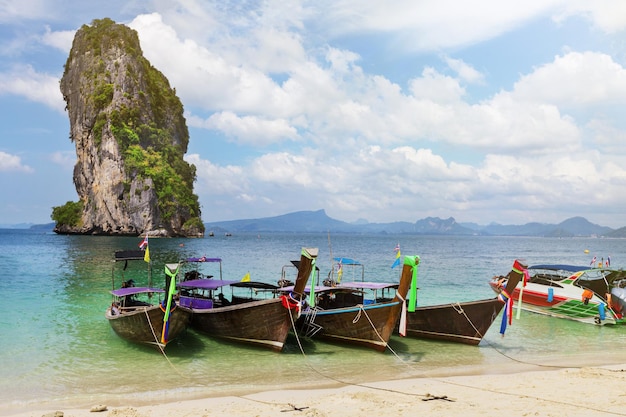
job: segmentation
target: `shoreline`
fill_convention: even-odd
[[[406,416],[419,414],[431,416],[469,415],[492,416],[511,415],[560,416],[626,415],[626,364],[572,368],[541,369],[494,373],[477,373],[466,375],[431,376],[352,384],[335,383],[313,388],[283,389],[255,392],[248,390],[233,391],[228,395],[208,395],[199,393],[197,398],[163,402],[155,401],[142,402],[133,400],[85,405],[88,400],[70,401],[66,408],[60,405],[34,406],[28,410],[18,410],[10,407],[0,409],[0,415],[15,417],[31,417],[54,416],[57,411],[68,417],[106,416],[125,417],[258,416],[275,416],[279,413],[288,412],[314,417],[341,415],[348,416],[376,415],[381,416]],[[106,410],[99,412],[91,411],[96,406],[106,406]]]

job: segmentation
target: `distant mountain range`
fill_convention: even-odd
[[[244,232],[251,233],[288,232],[334,232],[362,234],[373,233],[439,235],[476,235],[509,236],[565,237],[586,236],[609,237],[626,237],[626,226],[616,230],[611,228],[594,224],[582,217],[574,217],[557,224],[529,223],[522,225],[502,225],[493,223],[485,226],[472,223],[457,223],[453,217],[443,219],[436,217],[429,217],[415,222],[369,223],[361,220],[355,223],[348,223],[328,217],[324,210],[316,211],[301,211],[273,217],[205,223],[205,228],[207,236],[211,232],[218,234]]]
[[[205,223],[206,237],[212,232],[216,234],[249,233],[270,233],[274,232],[295,233],[301,232],[324,233],[385,234],[452,235],[518,236],[555,237],[599,237],[626,238],[626,227],[616,229],[591,223],[583,217],[572,217],[558,224],[550,224],[533,222],[522,225],[505,225],[497,224],[481,225],[473,223],[457,223],[453,217],[443,219],[436,217],[430,217],[414,222],[370,223],[364,220],[353,223],[348,223],[328,217],[324,209],[315,211],[300,211],[273,217]],[[53,231],[54,223],[39,225],[28,224],[12,225],[0,225],[0,228],[24,228]]]

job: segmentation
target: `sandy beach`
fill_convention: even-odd
[[[95,404],[87,408],[40,409],[7,414],[17,417],[94,417],[98,415],[116,417],[144,417],[257,416],[298,415],[312,417],[335,416],[413,416],[417,415],[449,417],[454,416],[579,416],[626,415],[626,364],[597,367],[570,368],[501,374],[490,374],[406,379],[354,385],[346,385],[323,389],[274,391],[146,405],[126,404],[121,405]]]

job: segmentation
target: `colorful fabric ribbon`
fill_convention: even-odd
[[[178,273],[180,267],[179,263],[174,271],[171,271],[168,267],[168,265],[165,266],[165,273],[169,280],[169,284],[167,298],[167,303],[166,308],[164,314],[162,333],[161,338],[161,343],[166,344],[168,340],[169,320],[171,309],[173,297],[176,290],[176,281],[175,279]]]
[[[412,277],[410,289],[409,294],[409,305],[408,312],[415,312],[416,307],[417,295],[417,286],[418,270],[418,266],[420,262],[420,257],[417,255],[413,256],[404,256],[404,265],[408,265],[412,267]]]
[[[402,298],[399,294],[398,297],[401,301],[402,308],[400,317],[399,326],[399,332],[400,336],[406,336],[407,320],[407,304],[404,298]]]
[[[512,319],[513,313],[512,315],[513,302],[512,298],[505,290],[501,290],[503,291],[498,295],[498,299],[504,303],[505,303],[505,308],[503,309],[502,322],[501,320],[500,334],[504,335],[507,327],[507,323],[512,325]]]

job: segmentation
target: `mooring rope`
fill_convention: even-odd
[[[553,365],[549,365],[536,363],[525,361],[520,360],[510,356],[500,350],[494,345],[484,338],[484,335],[481,333],[479,331],[471,320],[467,315],[459,302],[451,304],[451,305],[455,310],[464,316],[467,321],[481,338],[481,341],[484,341],[489,347],[502,356],[512,361],[522,364],[548,368],[566,369],[569,368],[582,368],[580,367],[567,366]]]
[[[181,377],[186,377],[183,373],[179,371],[177,367],[174,365],[165,352],[165,345],[159,342],[158,336],[156,334],[148,312],[148,308],[144,306],[144,311],[156,345],[157,345],[162,355],[166,360],[172,369]]]

